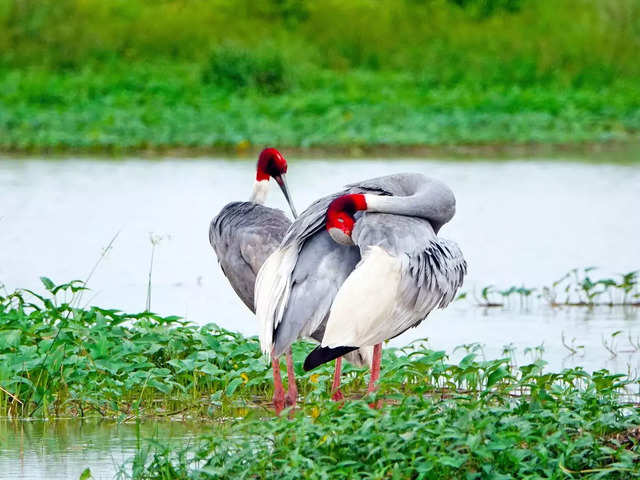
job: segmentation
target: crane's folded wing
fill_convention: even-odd
[[[322,342],[322,347],[357,346],[371,346],[396,336],[419,323],[436,307],[443,307],[453,300],[466,272],[466,263],[459,248],[454,242],[437,237],[428,221],[413,217],[373,213],[365,213],[354,228],[353,239],[361,250],[362,260],[340,288],[333,303]]]
[[[288,230],[278,249],[267,260],[259,271],[255,286],[255,298],[256,314],[260,327],[260,339],[261,347],[264,353],[269,354],[273,351],[276,332],[283,319],[285,311],[288,307],[294,282],[292,277],[298,264],[298,257],[309,240],[325,230],[327,208],[334,199],[347,193],[374,193],[386,195],[390,194],[373,180],[368,182],[367,187],[363,188],[356,185],[351,185],[345,190],[319,199],[314,202],[296,219]],[[298,320],[311,325],[305,325],[304,332],[308,331],[317,324],[318,319],[322,320],[326,317],[333,295],[330,296],[328,305],[323,305],[326,314],[315,313],[308,317],[300,317]],[[282,332],[291,332],[298,328],[294,325],[291,329],[285,328]],[[306,301],[305,297],[296,297],[293,302]],[[292,304],[291,307],[305,310],[304,306],[299,306]]]

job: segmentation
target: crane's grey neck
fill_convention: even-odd
[[[397,195],[391,196],[364,194],[367,205],[367,211],[372,212],[385,213],[423,218],[429,221],[436,232],[455,215],[455,196],[449,187],[440,181],[421,176],[420,180],[411,185],[407,185],[406,195],[402,196]]]
[[[262,205],[265,203],[269,192],[269,180],[255,180],[253,188],[249,201],[255,203]]]

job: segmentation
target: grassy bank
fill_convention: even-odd
[[[377,145],[394,146],[536,142],[567,143],[638,139],[640,130],[640,84],[621,81],[606,87],[567,88],[562,86],[479,85],[464,83],[454,86],[432,86],[421,79],[406,73],[353,71],[345,73],[322,71],[298,79],[299,83],[286,92],[276,95],[265,95],[256,90],[230,91],[215,84],[202,83],[199,66],[118,64],[110,71],[88,69],[80,72],[64,73],[35,69],[6,71],[1,77],[0,149],[19,151],[92,149],[113,151],[152,148],[203,148],[236,147],[241,149],[268,144],[303,147]]]
[[[56,0],[39,2],[7,0],[0,3],[0,151],[177,149],[245,149],[268,144],[295,147],[389,147],[548,143],[553,144],[639,140],[640,126],[640,68],[635,55],[640,47],[640,6],[633,0],[582,1],[468,0],[318,2],[290,1],[225,2]]]
[[[599,478],[629,478],[640,473],[640,419],[636,381],[603,370],[592,373],[576,368],[556,373],[544,373],[542,360],[516,367],[508,359],[480,360],[472,351],[457,364],[449,363],[445,352],[429,350],[418,344],[402,350],[386,349],[377,399],[383,403],[379,410],[371,410],[362,394],[366,389],[367,371],[345,366],[342,389],[349,399],[343,406],[329,401],[330,365],[305,374],[298,369],[301,406],[291,417],[273,418],[268,401],[272,393],[270,368],[260,353],[256,338],[246,338],[212,325],[197,328],[174,317],[160,317],[149,313],[127,314],[114,309],[83,308],[79,282],[57,286],[43,278],[48,293],[44,297],[24,290],[0,295],[0,415],[16,417],[107,416],[124,420],[148,416],[173,418],[192,417],[215,420],[210,434],[179,451],[164,449],[161,438],[153,448],[140,451],[130,466],[134,479],[267,478],[441,478],[565,478],[574,474]],[[311,346],[303,343],[293,349],[297,369]]]

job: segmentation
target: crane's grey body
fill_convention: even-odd
[[[343,191],[317,200],[293,222],[277,252],[268,260],[280,263],[277,276],[260,273],[256,287],[257,315],[264,328],[261,338],[265,351],[271,349],[275,355],[282,354],[299,335],[315,338],[324,345],[325,331],[335,298],[348,277],[358,268],[371,247],[380,247],[401,262],[401,280],[399,288],[399,303],[408,314],[400,314],[396,325],[382,330],[392,337],[421,322],[434,307],[447,305],[454,297],[466,272],[466,263],[456,243],[438,237],[437,233],[444,223],[451,219],[455,211],[455,199],[450,189],[440,182],[417,174],[396,174],[348,185]],[[352,236],[355,246],[341,245],[333,241],[325,229],[328,204],[340,196],[355,193],[377,196],[365,212],[356,212]],[[363,347],[375,344],[368,341],[343,345]],[[367,356],[366,349],[360,348],[361,358]],[[271,301],[265,301],[268,295],[275,296]]]
[[[209,232],[209,240],[218,258],[218,262],[234,290],[251,311],[255,313],[254,294],[256,277],[261,267],[270,254],[278,247],[291,223],[282,210],[270,208],[254,202],[233,202],[226,205],[211,222]]]

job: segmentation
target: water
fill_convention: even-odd
[[[168,441],[176,445],[185,445],[192,441],[197,435],[213,427],[187,423],[169,422],[143,422],[135,424],[118,424],[113,422],[96,420],[14,421],[0,419],[0,478],[15,480],[62,480],[77,479],[86,468],[90,468],[93,480],[112,480],[123,465],[130,471],[130,460],[138,450],[157,440],[166,445]]]
[[[151,307],[160,314],[179,314],[198,324],[213,322],[249,335],[258,333],[254,318],[235,296],[218,267],[207,238],[209,221],[227,201],[247,199],[254,175],[254,162],[219,159],[69,159],[49,160],[0,158],[0,280],[9,290],[18,287],[39,288],[39,276],[46,275],[58,282],[85,278],[117,232],[113,247],[100,263],[89,283],[93,294],[84,296],[87,302],[136,312],[145,307],[151,249],[150,234],[162,237],[156,247],[152,278]],[[463,290],[471,291],[485,285],[547,285],[572,268],[596,265],[617,273],[640,268],[640,217],[635,210],[640,198],[640,166],[515,159],[507,161],[367,160],[327,161],[290,158],[289,182],[298,211],[315,199],[351,181],[402,171],[422,172],[445,180],[456,191],[458,214],[440,233],[459,242],[471,267]],[[552,309],[532,303],[530,309],[489,310],[458,302],[392,342],[398,346],[427,336],[429,346],[462,356],[456,345],[479,343],[486,358],[501,356],[505,345],[516,349],[519,363],[533,359],[538,352],[524,350],[542,345],[544,358],[553,370],[580,364],[591,371],[601,368],[636,373],[640,366],[640,357],[630,345],[640,337],[638,309]],[[111,478],[124,459],[130,458],[143,440],[159,429],[159,438],[187,442],[197,429],[194,425],[163,424],[121,425],[66,421],[0,423],[0,470],[2,478],[45,479],[76,478],[88,465],[96,479]],[[275,188],[268,203],[286,209],[285,202]],[[562,336],[579,352],[573,356],[562,343]],[[602,342],[620,353],[613,357]]]
[[[86,277],[116,232],[116,241],[89,281],[93,294],[84,296],[88,302],[135,312],[145,307],[151,249],[150,234],[160,237],[153,263],[151,309],[161,314],[180,315],[198,324],[213,323],[248,334],[257,334],[256,320],[234,294],[220,270],[208,241],[208,221],[230,200],[247,199],[254,177],[254,162],[219,159],[100,159],[4,159],[0,159],[0,280],[10,289],[21,287],[39,288],[39,276],[46,275],[59,282]],[[633,210],[640,197],[640,165],[601,164],[554,161],[503,161],[369,160],[327,161],[290,158],[289,182],[297,208],[302,211],[311,201],[352,181],[402,171],[422,172],[445,180],[456,192],[458,208],[454,220],[443,228],[440,234],[458,241],[470,265],[464,290],[470,291],[489,284],[537,286],[550,283],[572,268],[596,265],[616,273],[640,268],[640,216]],[[628,363],[620,357],[611,359],[601,340],[620,330],[635,337],[640,335],[635,310],[555,311],[534,307],[529,311],[487,312],[464,303],[433,314],[429,320],[393,341],[397,346],[418,338],[429,337],[431,347],[450,350],[461,343],[480,342],[488,355],[500,355],[503,346],[512,343],[520,350],[545,343],[545,358],[555,369],[567,365],[567,349],[562,346],[561,333],[585,347],[586,354],[578,363],[592,369],[606,367],[625,371]],[[287,209],[283,198],[275,187],[268,203]]]

